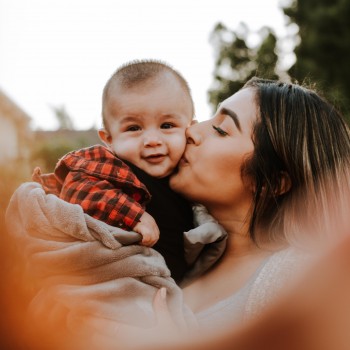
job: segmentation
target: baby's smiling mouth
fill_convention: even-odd
[[[156,153],[158,154],[152,154],[145,157],[143,158],[147,161],[151,163],[159,163],[163,161],[165,159],[166,155],[164,154]]]

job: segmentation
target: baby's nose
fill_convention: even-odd
[[[144,146],[147,147],[154,147],[162,144],[162,139],[158,132],[149,132],[145,135],[144,140]]]

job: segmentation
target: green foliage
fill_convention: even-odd
[[[286,16],[288,16],[291,23],[295,23],[299,28],[299,44],[295,47],[296,63],[288,70],[291,77],[301,81],[307,79],[315,83],[324,93],[329,100],[339,106],[350,121],[350,116],[348,106],[350,102],[350,72],[349,68],[350,54],[350,2],[346,0],[296,0],[283,9]]]
[[[33,168],[36,166],[40,166],[43,172],[52,172],[57,162],[62,156],[71,151],[81,148],[90,146],[99,142],[97,130],[93,129],[83,131],[71,130],[60,130],[52,132],[47,132],[41,131],[36,133],[36,140],[33,146],[31,157],[31,164]]]
[[[302,83],[311,82],[328,100],[339,108],[350,123],[350,69],[348,69],[350,58],[350,0],[285,0],[282,9],[289,21],[289,25],[298,27],[299,31],[294,38],[296,46],[294,50],[296,61],[288,71],[280,73]],[[267,78],[276,78],[276,65],[278,57],[276,53],[277,40],[271,29],[265,28],[260,32],[260,42],[258,46],[251,48],[248,44],[250,32],[244,24],[232,31],[219,22],[214,29],[211,37],[211,41],[217,54],[213,87],[209,92],[210,103],[216,108],[217,104],[237,91],[250,76],[257,75]]]
[[[276,53],[276,47],[277,39],[271,29],[266,27],[261,29],[259,33],[260,41],[258,45],[254,47],[248,46],[248,41],[251,33],[246,25],[242,24],[234,31],[227,28],[219,22],[214,29],[211,35],[211,42],[215,48],[217,55],[216,64],[214,74],[214,86],[209,92],[209,100],[214,110],[219,103],[230,96],[241,88],[247,80],[255,75],[271,79],[278,78],[275,72],[278,57]]]
[[[55,131],[43,131],[39,130],[35,132],[35,140],[32,146],[31,155],[31,161],[32,167],[39,166],[43,172],[52,172],[57,162],[62,156],[71,151],[98,143],[100,143],[96,129],[84,130],[79,131],[74,129],[73,119],[66,110],[65,105],[51,107],[58,122],[58,129]]]
[[[44,172],[53,171],[54,168],[57,162],[62,156],[78,147],[75,147],[75,144],[72,142],[67,142],[63,140],[56,140],[52,141],[48,140],[38,144],[33,151],[31,158],[31,162],[36,166],[40,166]]]

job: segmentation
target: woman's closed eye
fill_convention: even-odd
[[[213,129],[221,136],[227,136],[228,134],[228,133],[219,127],[218,127],[214,125],[212,125]]]

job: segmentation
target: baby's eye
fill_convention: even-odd
[[[228,134],[228,133],[219,127],[218,127],[214,125],[212,125],[213,129],[220,135],[223,136],[227,136]]]
[[[163,123],[161,126],[162,129],[170,129],[176,126],[172,123]]]
[[[132,126],[128,126],[126,129],[126,131],[130,131],[132,132],[141,130],[141,127],[137,125],[131,125]]]

